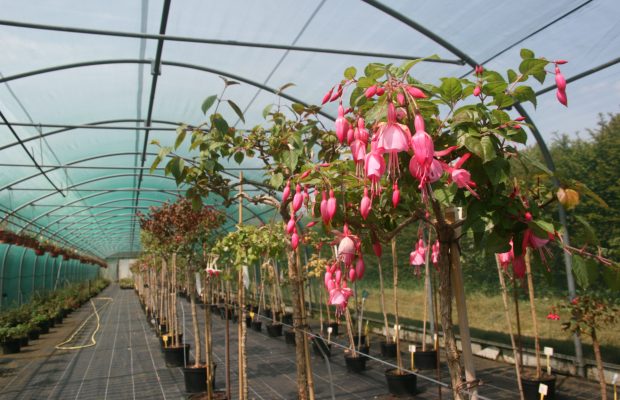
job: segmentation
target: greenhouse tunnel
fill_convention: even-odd
[[[266,105],[288,108],[316,106],[349,66],[361,72],[370,62],[399,65],[407,60],[425,58],[410,71],[417,81],[440,85],[440,77],[474,78],[478,66],[499,71],[518,67],[524,47],[551,59],[569,61],[560,65],[568,83],[569,107],[563,107],[556,99],[557,85],[550,79],[534,88],[538,103],[518,102],[506,110],[512,119],[523,118],[528,146],[537,146],[549,171],[557,170],[547,144],[563,133],[575,138],[596,127],[601,115],[617,113],[620,102],[620,2],[613,0],[524,1],[512,3],[477,0],[465,4],[456,0],[403,2],[398,0],[222,1],[177,0],[105,1],[0,1],[0,230],[23,237],[19,240],[0,238],[0,313],[16,309],[60,289],[92,284],[102,277],[115,281],[130,276],[129,264],[142,253],[140,215],[185,196],[192,186],[174,179],[165,163],[177,155],[189,165],[195,154],[183,147],[162,157],[158,146],[173,146],[179,130],[204,126],[207,118],[201,109],[207,97],[225,92],[235,106],[217,108],[231,128],[249,131],[265,123]],[[279,209],[238,197],[224,198],[215,192],[201,198],[204,203],[226,214],[215,234],[234,232],[240,224],[261,226],[280,219]],[[271,188],[262,162],[254,157],[220,160],[232,192],[242,188],[250,196],[279,196],[283,187]],[[316,120],[328,130],[334,130],[339,104],[333,101],[316,108]],[[573,375],[587,376],[581,340],[575,334],[571,351]],[[576,295],[571,253],[562,252],[566,278],[564,296],[572,300]],[[66,393],[87,398],[115,398],[105,386],[105,397],[99,392],[63,392],[55,386],[46,396],[62,398]],[[557,210],[563,244],[571,245],[565,208],[559,203]],[[127,296],[114,285],[110,309],[131,303]],[[13,392],[0,388],[0,398],[36,398],[35,393]],[[177,398],[160,384],[154,397]],[[470,398],[518,398],[481,393]],[[20,241],[25,238],[40,244],[40,251]],[[364,398],[359,394],[343,394],[341,398]],[[166,375],[162,381],[174,382],[176,378]],[[555,188],[561,184],[553,177]]]

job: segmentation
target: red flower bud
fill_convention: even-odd
[[[385,91],[383,87],[377,87],[376,92],[376,93],[378,96],[382,96],[383,95]]]
[[[473,93],[473,95],[477,97],[478,96],[480,95],[481,91],[481,89],[479,85],[478,85],[474,88]]]
[[[366,98],[371,98],[377,93],[377,89],[376,85],[373,85],[366,89],[365,93],[364,93]]]
[[[333,90],[333,86],[322,99],[322,104],[323,104],[327,103],[330,99],[332,95]]]

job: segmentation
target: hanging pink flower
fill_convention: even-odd
[[[330,222],[334,217],[336,213],[337,208],[337,204],[333,189],[330,189],[329,198],[327,201],[327,207],[326,209],[328,216]]]
[[[418,99],[426,98],[427,97],[425,93],[421,90],[415,87],[411,86],[407,86],[406,89],[407,91],[413,98]]]
[[[355,131],[355,139],[360,140],[366,144],[368,143],[369,134],[367,129],[365,127],[365,122],[363,118],[358,118],[357,123],[357,128]]]
[[[366,177],[371,181],[371,192],[373,195],[381,192],[381,188],[380,181],[382,176],[385,172],[386,168],[385,161],[381,152],[377,146],[377,142],[373,140],[371,143],[371,151],[366,157],[365,167],[364,165]]]
[[[416,132],[421,131],[425,131],[425,123],[423,117],[420,113],[416,113],[414,119],[414,127]]]
[[[342,286],[336,287],[330,290],[329,295],[329,304],[336,306],[336,313],[339,315],[343,313],[347,306],[349,299],[353,293],[351,289],[346,287],[346,282],[343,282]]]
[[[398,205],[400,201],[400,191],[397,183],[395,183],[393,184],[392,203],[394,208],[396,208]]]
[[[473,91],[473,95],[477,97],[481,94],[481,89],[479,85],[476,85]]]
[[[288,180],[285,187],[283,191],[282,198],[281,200],[283,203],[287,201],[289,197],[290,193],[290,180]]]
[[[526,267],[525,263],[525,259],[523,255],[520,256],[516,257],[515,257],[512,262],[514,275],[515,277],[520,279],[525,277]]]
[[[291,237],[291,245],[293,250],[296,250],[298,247],[300,238],[296,230],[296,228]]]
[[[472,187],[476,186],[475,182],[471,180],[471,174],[466,170],[460,167],[468,160],[472,153],[466,153],[455,163],[454,167],[447,167],[448,171],[449,171],[451,180],[460,188],[466,188],[471,194],[477,198],[479,197]]]
[[[380,258],[382,255],[382,247],[380,242],[376,241],[372,243],[373,251],[375,253],[376,257]]]
[[[286,231],[288,234],[292,234],[294,232],[296,224],[296,222],[294,214],[291,214],[290,218],[287,224]]]
[[[346,139],[347,137],[347,144],[350,145],[354,141],[355,137],[355,132],[353,128],[351,127],[348,128]]]
[[[348,120],[344,116],[344,109],[341,103],[338,109],[338,117],[335,122],[335,128],[337,137],[340,143],[343,144],[346,136],[350,127]]]
[[[347,235],[342,238],[339,244],[337,253],[340,260],[347,266],[351,266],[355,256],[356,250],[355,243],[351,237]]]
[[[555,79],[557,88],[556,95],[559,102],[565,106],[567,106],[566,84],[566,80],[560,70],[559,66],[556,63],[555,70]]]
[[[355,268],[350,268],[348,272],[349,281],[352,282],[354,282],[356,279],[356,272]]]
[[[377,89],[376,85],[369,86],[366,90],[364,94],[366,98],[372,98],[377,93]]]
[[[431,260],[434,265],[437,265],[439,261],[440,253],[440,244],[438,240],[432,245],[432,249]]]
[[[365,186],[364,188],[364,192],[360,205],[360,213],[364,220],[368,217],[371,207],[371,200],[369,196],[368,195],[368,190]]]
[[[296,188],[296,192],[293,198],[293,210],[296,212],[300,209],[303,203],[303,196],[301,192],[301,185],[297,183]]]
[[[363,259],[361,255],[360,255],[357,260],[355,265],[356,279],[360,281],[363,277],[365,272],[365,264]]]
[[[397,153],[404,151],[408,151],[410,147],[409,143],[411,139],[411,134],[407,126],[396,122],[396,117],[394,105],[390,102],[388,105],[388,112],[387,123],[379,123],[377,130],[377,147],[382,151],[388,153],[389,157],[388,164],[388,172],[392,177],[396,176],[399,169],[398,164],[398,160]]]
[[[415,250],[410,253],[410,264],[413,265],[417,266],[424,265],[425,263],[426,249],[424,245],[424,241],[421,239],[419,239]]]
[[[323,222],[327,225],[328,224],[330,220],[328,210],[327,212],[327,207],[328,201],[326,198],[326,193],[324,189],[322,192],[322,199],[320,205],[320,211]]]
[[[429,134],[422,130],[416,131],[411,140],[411,146],[414,152],[414,156],[418,164],[425,170],[429,168],[431,163],[433,159],[434,153],[433,141]]]
[[[351,149],[352,157],[355,163],[356,167],[356,176],[362,176],[364,170],[364,166],[366,158],[366,143],[361,140],[357,139],[351,143]]]

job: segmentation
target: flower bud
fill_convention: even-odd
[[[568,189],[560,188],[557,192],[557,197],[560,203],[568,210],[570,210],[574,208],[578,205],[580,201],[578,192],[572,189]]]

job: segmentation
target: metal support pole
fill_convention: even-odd
[[[4,275],[6,260],[7,260],[9,251],[13,245],[9,244],[6,248],[3,259],[2,260],[2,264],[0,270],[0,310],[2,310],[2,305],[4,297]]]
[[[26,253],[28,249],[26,247],[22,247],[23,250],[20,258],[18,274],[18,282],[17,286],[18,294],[17,292],[18,301],[18,305],[22,306],[22,275],[23,263],[25,256]]]

